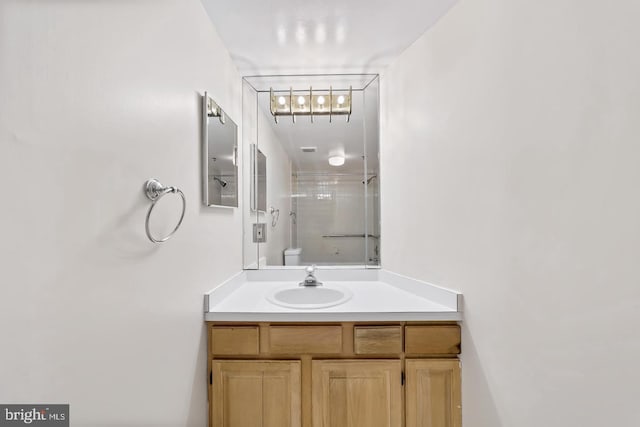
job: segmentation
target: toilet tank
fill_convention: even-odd
[[[284,250],[284,266],[296,266],[301,265],[301,248],[289,248]]]

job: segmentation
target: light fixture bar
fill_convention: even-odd
[[[271,99],[270,106],[270,111],[271,113],[274,117],[275,123],[278,124],[278,118],[274,111],[275,106],[274,103],[275,99],[274,95],[273,88],[270,88],[270,101]],[[278,101],[279,101],[284,98],[282,97],[278,97]]]
[[[310,85],[309,91],[309,95],[310,103],[309,101],[310,107],[310,113],[311,123],[315,122],[314,121],[314,113],[313,109],[314,103],[313,91],[311,86]]]
[[[207,117],[217,117],[222,124],[226,124],[226,116],[224,112],[221,107],[217,104],[209,97],[207,97],[206,105],[207,113]]]
[[[350,87],[349,92],[349,112],[346,120],[348,124],[350,122],[350,118],[352,110],[352,105],[351,101],[352,97],[352,87]]]
[[[275,91],[270,87],[270,111],[277,124],[279,116],[291,116],[294,124],[296,121],[296,116],[310,116],[313,124],[315,116],[328,116],[331,123],[334,115],[345,115],[349,123],[352,112],[352,108],[353,90],[351,86],[347,92],[343,90],[334,92],[333,88],[329,86],[328,95],[326,90],[315,90],[310,85],[308,92],[298,91],[294,92],[291,86],[288,95],[282,95],[282,91]]]
[[[332,116],[333,100],[333,90],[331,85],[330,87],[330,95],[329,114],[329,121],[331,124],[332,120]]]

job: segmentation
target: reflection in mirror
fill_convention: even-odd
[[[251,146],[251,163],[251,209],[254,211],[266,212],[267,186],[266,188],[267,178],[267,160],[265,155],[253,144]]]
[[[203,98],[203,201],[206,206],[238,207],[238,178],[237,155],[238,151],[237,138],[237,126],[215,102],[205,92]]]
[[[251,233],[255,224],[268,229],[265,240],[244,240],[244,268],[256,268],[310,265],[328,265],[380,267],[379,139],[379,83],[377,75],[325,75],[320,76],[277,76],[245,78],[243,86],[243,124],[244,144],[256,144],[269,161],[265,188],[258,188],[256,198],[264,201],[272,213],[245,209],[244,218],[245,236]],[[282,212],[277,221],[273,212]]]

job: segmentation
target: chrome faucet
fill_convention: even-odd
[[[305,268],[307,275],[304,281],[299,283],[299,286],[305,286],[310,287],[321,286],[322,282],[317,281],[317,280],[314,274],[316,267],[315,265],[312,265]]]

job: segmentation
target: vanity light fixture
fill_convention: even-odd
[[[319,89],[315,90],[310,86],[308,90],[296,90],[295,93],[291,86],[288,90],[275,90],[270,87],[270,111],[273,116],[276,123],[278,123],[278,116],[291,116],[294,124],[296,121],[296,116],[309,116],[313,124],[315,116],[325,115],[329,117],[329,121],[332,122],[333,116],[342,115],[346,116],[346,121],[349,122],[352,111],[352,86],[347,90],[334,91],[331,85],[328,90],[324,89]]]
[[[220,122],[225,125],[226,121],[226,115],[222,109],[210,98],[207,98],[206,104],[207,114],[208,117],[218,117]]]
[[[345,157],[340,155],[335,155],[337,156],[332,156],[328,158],[328,161],[331,166],[340,166],[344,165],[345,161]]]

